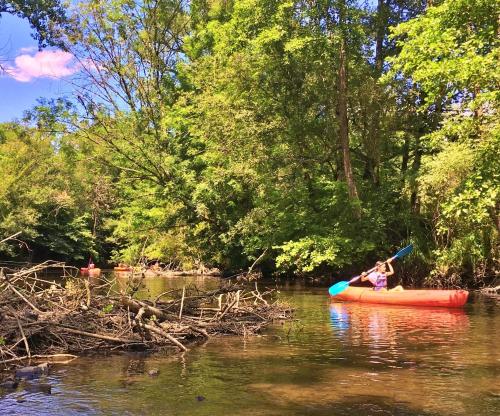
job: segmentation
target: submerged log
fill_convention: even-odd
[[[40,376],[48,373],[48,363],[44,363],[36,366],[33,366],[23,367],[16,370],[15,375],[16,379],[32,379],[40,377]]]

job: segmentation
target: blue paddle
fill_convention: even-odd
[[[339,294],[345,290],[351,284],[355,282],[361,278],[361,275],[359,275],[354,277],[348,281],[342,281],[337,283],[333,285],[329,288],[329,293],[331,296],[335,296]],[[390,260],[394,260],[402,257],[410,253],[413,249],[413,245],[410,244],[396,253]],[[372,272],[377,268],[373,266],[373,268],[367,271],[367,274]]]

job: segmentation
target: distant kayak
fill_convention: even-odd
[[[452,307],[461,307],[466,303],[468,296],[468,292],[464,290],[406,290],[397,292],[385,291],[376,291],[371,288],[361,287],[348,287],[337,295],[330,298],[334,300],[354,301],[358,302],[382,304],[417,306]]]
[[[133,270],[133,268],[129,266],[116,266],[118,267],[114,267],[114,271],[117,272],[132,272]]]
[[[88,272],[86,273],[90,276],[88,277],[100,277],[101,271],[101,269],[99,268],[89,268]]]
[[[93,267],[95,268],[82,267],[81,269],[80,267],[80,274],[84,276],[95,277],[99,277],[101,273],[101,270],[102,269]]]

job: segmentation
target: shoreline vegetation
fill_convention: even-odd
[[[76,277],[77,270],[62,263],[49,261],[26,269],[15,270],[0,268],[0,364],[3,368],[0,379],[10,376],[13,368],[27,363],[48,362],[68,362],[82,354],[97,353],[116,353],[122,351],[144,351],[148,352],[169,351],[185,352],[192,345],[220,335],[234,335],[246,337],[260,332],[263,328],[276,321],[291,319],[293,311],[288,304],[273,299],[271,290],[260,291],[257,284],[251,287],[224,281],[218,290],[204,291],[191,285],[161,293],[151,301],[135,297],[143,279],[130,278],[125,285],[103,279],[91,279],[84,277]],[[64,278],[58,283],[40,277],[47,269],[60,271]]]
[[[327,0],[320,2],[268,0],[187,1],[103,0],[2,2],[3,11],[30,22],[41,51],[19,55],[23,62],[37,62],[35,57],[50,57],[55,50],[76,72],[64,79],[69,93],[63,97],[42,97],[18,119],[0,124],[0,260],[41,262],[49,258],[81,266],[91,257],[96,264],[115,263],[137,264],[140,258],[158,261],[173,270],[219,269],[223,275],[246,271],[257,259],[263,275],[300,276],[343,275],[368,268],[398,248],[413,243],[415,249],[398,271],[404,286],[479,288],[498,285],[500,274],[500,148],[498,61],[500,55],[498,2],[486,0],[389,0],[367,1]],[[0,60],[0,74],[15,83],[16,61]]]

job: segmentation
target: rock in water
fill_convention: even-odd
[[[16,370],[15,375],[16,379],[32,379],[40,377],[41,375],[48,374],[48,363],[44,363],[37,366],[29,366],[21,368]]]
[[[43,393],[49,395],[51,394],[51,385],[47,383],[37,383],[35,382],[34,384],[28,383],[24,386],[24,389],[29,392],[34,393]]]
[[[0,388],[7,390],[13,390],[17,388],[19,384],[17,380],[11,380],[9,379],[0,384]]]

